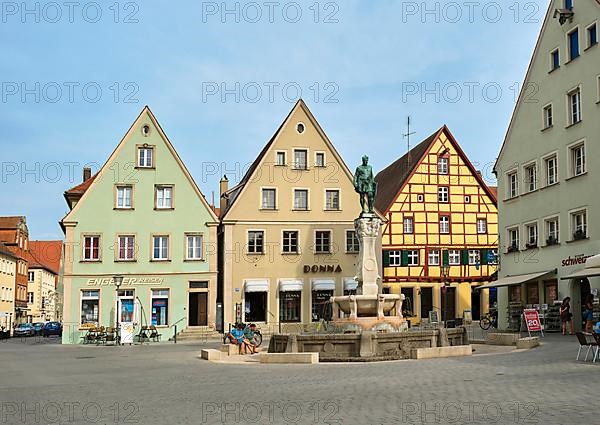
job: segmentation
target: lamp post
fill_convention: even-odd
[[[120,345],[120,340],[119,319],[120,312],[119,309],[119,289],[122,284],[123,280],[123,276],[121,275],[114,275],[113,280],[115,285],[116,303],[116,334],[115,332],[116,338],[116,343]]]
[[[444,326],[446,327],[447,313],[447,288],[449,285],[448,280],[450,273],[450,266],[446,264],[445,263],[442,267],[443,285],[444,298],[443,299],[444,302],[443,315]]]

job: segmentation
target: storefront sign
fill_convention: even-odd
[[[569,256],[568,258],[562,260],[561,262],[561,266],[563,267],[567,267],[577,265],[581,265],[586,264],[588,258],[592,257],[594,255],[587,255],[581,254],[574,257]]]
[[[333,265],[305,265],[303,271],[304,269],[304,273],[341,273],[342,269],[340,265],[335,266]]]
[[[534,309],[524,309],[523,313],[527,328],[529,333],[534,332],[542,332],[542,329],[538,311]]]
[[[124,277],[122,282],[122,286],[143,285],[161,285],[164,283],[164,279],[161,277]],[[88,279],[87,286],[109,286],[114,285],[114,278],[94,278],[92,279]]]

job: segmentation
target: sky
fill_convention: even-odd
[[[508,125],[549,1],[543,0],[520,2],[456,2],[373,0],[305,1],[121,1],[92,2],[2,2],[0,21],[0,185],[2,196],[0,215],[26,215],[31,239],[63,239],[58,222],[69,211],[62,192],[81,182],[83,166],[91,165],[95,172],[106,160],[144,106],[149,105],[210,203],[214,191],[218,201],[218,180],[225,173],[232,183],[237,182],[301,95],[350,168],[358,164],[362,155],[367,153],[376,172],[407,152],[407,116],[411,116],[412,147],[446,123],[488,184],[495,184],[492,169]]]

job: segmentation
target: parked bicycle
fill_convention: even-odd
[[[262,343],[263,338],[261,332],[259,328],[255,327],[253,331],[249,329],[255,324],[250,324],[246,325],[242,323],[244,325],[245,333],[246,334],[250,333],[252,335],[252,339],[248,338],[252,344],[253,344],[258,348]],[[233,337],[230,332],[225,332],[223,339],[223,344],[229,343]],[[237,323],[232,327],[237,327],[239,323]]]
[[[497,313],[498,312],[494,311],[493,312],[489,312],[483,316],[480,320],[479,324],[482,329],[484,330],[488,330],[493,327],[493,328],[497,328]]]

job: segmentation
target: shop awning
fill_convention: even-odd
[[[279,291],[282,292],[289,292],[302,291],[303,289],[303,282],[300,280],[288,279],[290,280],[280,280],[279,287]]]
[[[589,277],[600,276],[600,254],[595,256],[591,257],[586,260],[585,268],[566,276],[562,277],[563,280],[567,279],[582,278]]]
[[[244,289],[246,293],[267,292],[269,291],[269,284],[268,280],[247,280],[245,283],[245,287]]]
[[[353,278],[345,278],[344,281],[344,289],[345,291],[349,291],[356,290],[358,286],[358,282]]]
[[[312,290],[315,291],[335,291],[335,280],[333,279],[318,279],[312,281]]]
[[[499,279],[497,281],[489,283],[485,285],[478,287],[478,289],[484,289],[498,287],[504,287],[523,284],[530,281],[534,281],[557,272],[554,268],[553,270],[528,274],[509,276]]]

